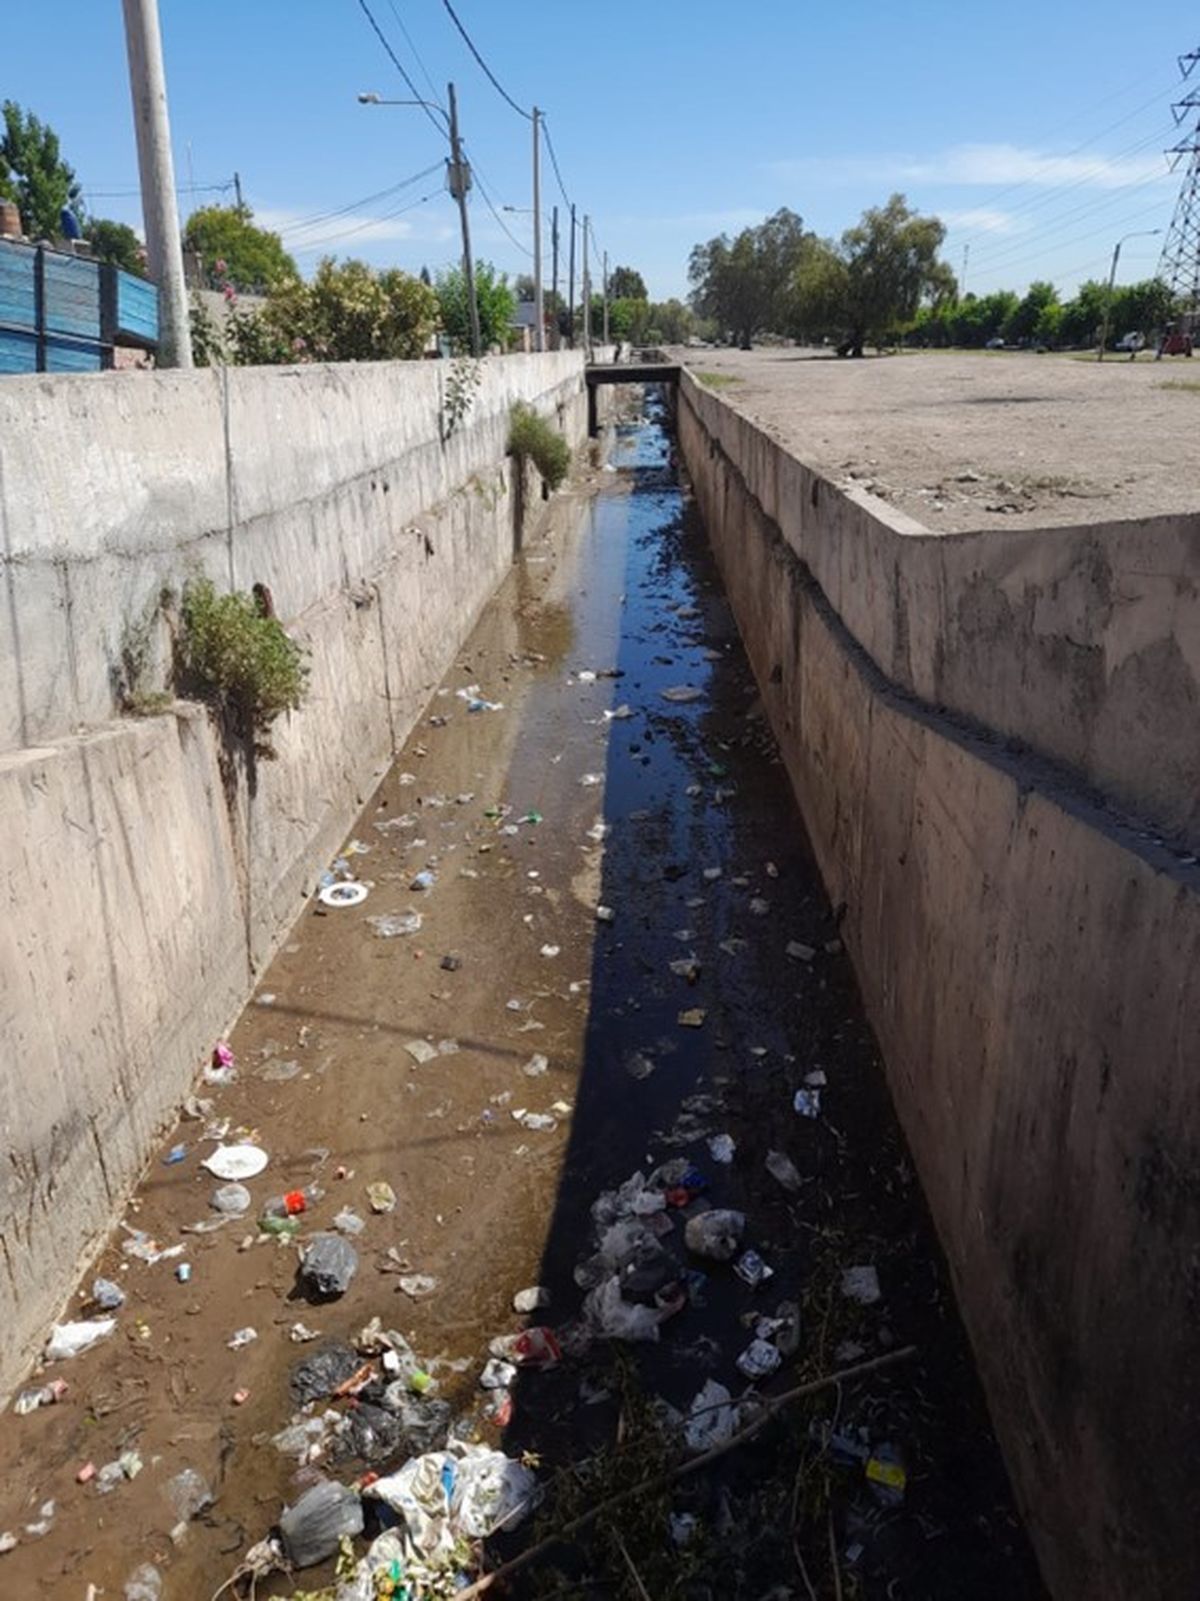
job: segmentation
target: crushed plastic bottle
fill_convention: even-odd
[[[765,1162],[767,1170],[783,1188],[792,1193],[798,1193],[803,1185],[802,1177],[792,1160],[785,1154],[776,1150],[769,1150]]]

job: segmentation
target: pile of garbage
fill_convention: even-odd
[[[409,1601],[452,1595],[464,1584],[474,1545],[499,1528],[516,1528],[538,1501],[538,1483],[530,1467],[475,1439],[479,1420],[469,1412],[456,1417],[450,1403],[438,1396],[438,1368],[460,1369],[464,1363],[421,1362],[404,1335],[374,1318],[351,1343],[328,1339],[293,1364],[288,1391],[298,1410],[270,1443],[296,1465],[296,1481],[308,1487],[281,1512],[276,1533],[247,1552],[239,1575],[257,1579],[273,1571],[300,1572],[340,1554],[336,1584],[314,1594],[321,1601],[375,1601],[378,1596],[404,1596]],[[551,1360],[558,1346],[529,1330],[494,1343],[518,1362],[528,1362],[541,1353]],[[367,1468],[348,1484],[331,1475],[350,1464]],[[355,1558],[352,1542],[369,1530],[373,1538],[365,1555]],[[487,1366],[515,1374],[515,1367],[494,1357]],[[494,1416],[494,1388],[485,1404],[484,1418]]]
[[[709,1272],[695,1263],[728,1264],[735,1275],[755,1291],[772,1278],[774,1272],[759,1252],[745,1242],[746,1219],[742,1211],[714,1205],[708,1196],[709,1180],[686,1158],[674,1158],[646,1175],[638,1170],[616,1190],[603,1192],[591,1207],[596,1249],[575,1268],[576,1283],[587,1292],[583,1310],[587,1326],[596,1336],[634,1342],[659,1340],[662,1326],[690,1303],[702,1304]],[[753,1324],[753,1339],[735,1360],[739,1370],[747,1379],[758,1380],[771,1375],[799,1346],[799,1309],[795,1302],[781,1301],[770,1315],[764,1311]],[[719,1143],[717,1161],[725,1158],[726,1146]]]

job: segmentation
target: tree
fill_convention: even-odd
[[[681,344],[694,332],[696,320],[690,309],[682,302],[674,298],[660,303],[651,303],[649,307],[649,320],[645,337],[646,343]]]
[[[1056,287],[1048,281],[1034,281],[1006,321],[1002,332],[1006,341],[1015,343],[1032,340],[1043,342],[1052,324],[1055,332],[1061,308]]]
[[[867,209],[858,224],[843,233],[838,244],[810,240],[791,285],[791,319],[793,330],[806,336],[831,335],[839,341],[839,351],[861,357],[866,342],[878,345],[913,323],[921,304],[948,304],[956,291],[952,272],[937,256],[946,232],[939,218],[921,215],[910,209],[903,195],[894,193],[883,207]]]
[[[103,263],[110,263],[126,271],[143,277],[147,276],[144,250],[133,228],[126,224],[107,219],[89,219],[84,228],[84,236],[90,244],[94,259]]]
[[[16,102],[9,100],[2,103],[3,137],[0,141],[0,197],[16,201],[26,232],[33,238],[57,238],[62,234],[61,213],[68,207],[81,216],[83,211],[81,192],[73,168],[62,159],[58,136],[32,113],[24,112]]]
[[[264,292],[275,285],[298,276],[295,262],[285,250],[278,234],[254,225],[252,210],[247,206],[209,206],[197,210],[188,218],[183,235],[183,249],[199,255],[208,280],[223,287],[228,284],[243,292]]]
[[[808,240],[800,216],[784,207],[756,227],[744,229],[732,242],[725,233],[692,249],[688,267],[692,306],[701,316],[710,317],[725,332],[732,334],[744,348],[749,348],[755,334],[782,327],[786,319],[786,293]]]
[[[1127,332],[1141,332],[1149,338],[1162,330],[1177,315],[1174,297],[1163,279],[1153,278],[1115,289],[1109,325],[1117,338]]]
[[[624,266],[615,266],[608,277],[608,290],[610,301],[624,300],[647,301],[649,297],[645,282],[641,274],[632,268]]]
[[[240,365],[420,358],[437,326],[439,310],[435,291],[397,268],[377,273],[362,261],[350,260],[340,264],[328,257],[320,263],[311,281],[284,279],[271,286],[260,309],[245,309],[238,304],[236,293],[230,290],[230,308],[222,330],[203,310],[193,313],[194,326],[200,330],[204,364],[219,362]]]
[[[474,273],[482,346],[485,351],[494,344],[507,349],[517,301],[506,277],[489,262],[482,261],[475,264]],[[470,315],[464,275],[460,267],[451,267],[438,272],[435,289],[441,315],[441,325],[457,351],[469,351],[471,343]]]

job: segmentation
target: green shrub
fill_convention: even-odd
[[[182,651],[184,668],[197,690],[235,712],[243,733],[262,736],[281,713],[300,707],[309,673],[300,648],[272,615],[266,615],[253,595],[241,591],[219,595],[209,579],[197,577],[184,587]]]
[[[566,478],[570,466],[571,452],[566,440],[547,422],[528,405],[518,402],[512,409],[510,421],[509,452],[522,460],[531,459],[546,483],[552,489],[557,489]]]

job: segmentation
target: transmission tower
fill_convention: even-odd
[[[1159,275],[1177,298],[1185,327],[1200,322],[1200,87],[1195,87],[1172,107],[1177,127],[1186,129],[1179,143],[1166,152],[1172,159],[1173,170],[1186,161],[1181,189],[1160,261]],[[1200,60],[1200,48],[1180,57],[1179,64],[1183,79],[1188,81]]]

